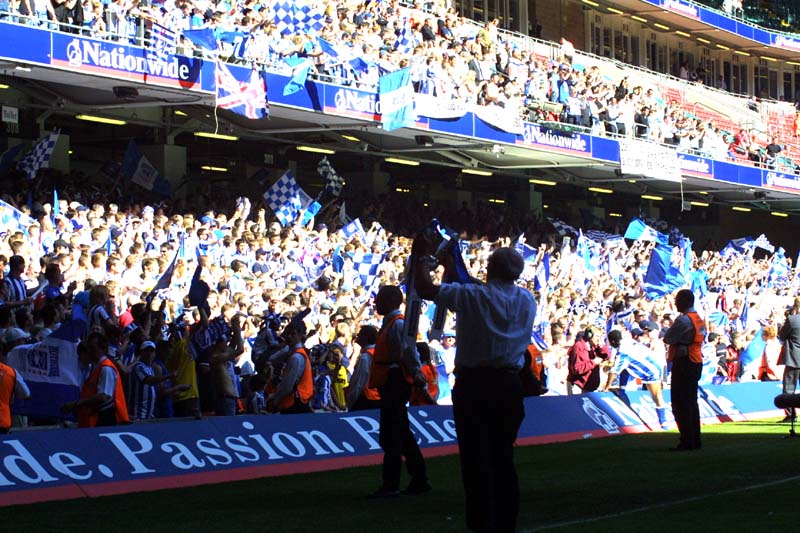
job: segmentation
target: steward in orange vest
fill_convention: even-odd
[[[282,337],[292,351],[284,365],[280,380],[276,390],[270,394],[267,400],[267,409],[271,412],[277,412],[285,414],[310,413],[311,409],[309,403],[314,394],[314,389],[311,362],[307,352],[303,346],[306,336],[306,329],[302,319],[291,321],[284,329]]]
[[[11,405],[14,399],[27,399],[30,394],[29,390],[23,379],[17,373],[13,368],[0,362],[0,434],[5,434],[9,432],[12,423],[11,416]]]
[[[355,343],[361,347],[361,352],[355,364],[346,392],[346,403],[348,411],[375,409],[380,407],[380,395],[377,388],[371,388],[369,384],[375,349],[375,344],[378,338],[378,330],[374,326],[366,325],[360,328],[355,338]]]
[[[439,395],[438,374],[436,367],[432,364],[431,359],[430,348],[428,344],[424,342],[417,342],[417,350],[420,356],[421,370],[427,381],[426,388],[416,387],[412,389],[409,403],[413,406],[426,405],[435,405]]]
[[[79,400],[67,404],[62,407],[62,411],[75,413],[78,420],[78,426],[82,428],[102,426],[110,426],[130,423],[125,396],[120,375],[115,366],[107,356],[108,344],[104,334],[93,331],[79,348],[79,355],[82,361],[93,365],[92,370],[82,386]]]

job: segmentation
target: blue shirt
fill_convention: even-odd
[[[440,286],[435,303],[456,312],[456,353],[455,362],[456,370],[460,367],[487,367],[520,369],[524,363],[524,355],[530,342],[533,322],[536,311],[536,303],[532,293],[510,282],[493,280],[485,284],[471,284],[447,283]]]

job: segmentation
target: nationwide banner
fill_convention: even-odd
[[[632,175],[637,175],[670,181],[681,181],[681,169],[676,150],[661,146],[655,143],[631,139],[621,139],[619,143],[620,153],[620,169],[623,174]]]
[[[414,93],[411,81],[411,69],[409,67],[381,76],[379,82],[378,99],[380,103],[381,122],[384,130],[388,131],[413,126],[415,122],[414,117]]]
[[[379,413],[372,411],[281,416],[240,416],[76,430],[63,429],[15,432],[0,437],[0,506],[50,500],[89,497],[345,468],[380,463],[383,457],[379,443]],[[526,445],[645,432],[657,427],[649,394],[631,390],[620,397],[610,393],[594,393],[572,396],[545,396],[525,399],[525,416],[516,443]],[[701,414],[705,423],[781,415],[772,405],[772,399],[781,391],[778,383],[748,383],[701,387]],[[456,430],[451,406],[428,406],[409,409],[410,428],[427,457],[457,453]]]

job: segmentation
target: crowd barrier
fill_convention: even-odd
[[[378,439],[378,411],[361,411],[348,413],[283,416],[237,416],[92,429],[25,431],[0,436],[0,506],[173,488],[246,479],[339,469],[380,463],[382,457]],[[660,430],[649,393],[637,391],[619,397],[610,393],[526,398],[526,415],[519,432],[518,445],[540,444]],[[704,424],[748,420],[783,415],[773,407],[773,398],[781,392],[780,383],[745,383],[701,387],[700,410]],[[411,427],[426,457],[457,453],[455,425],[449,405],[410,408]]]

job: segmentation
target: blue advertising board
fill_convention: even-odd
[[[59,499],[97,496],[344,468],[379,463],[382,457],[378,438],[379,428],[378,411],[281,416],[237,416],[77,430],[61,429],[21,432],[0,436],[0,506]],[[659,430],[649,393],[630,390],[620,397],[610,393],[526,398],[525,417],[516,442],[523,445],[602,437]],[[704,387],[700,390],[701,417],[705,423],[751,419],[782,414],[772,406],[772,400],[781,390],[777,383],[747,383]],[[450,406],[411,407],[409,416],[411,429],[426,456],[457,453],[455,424]]]

